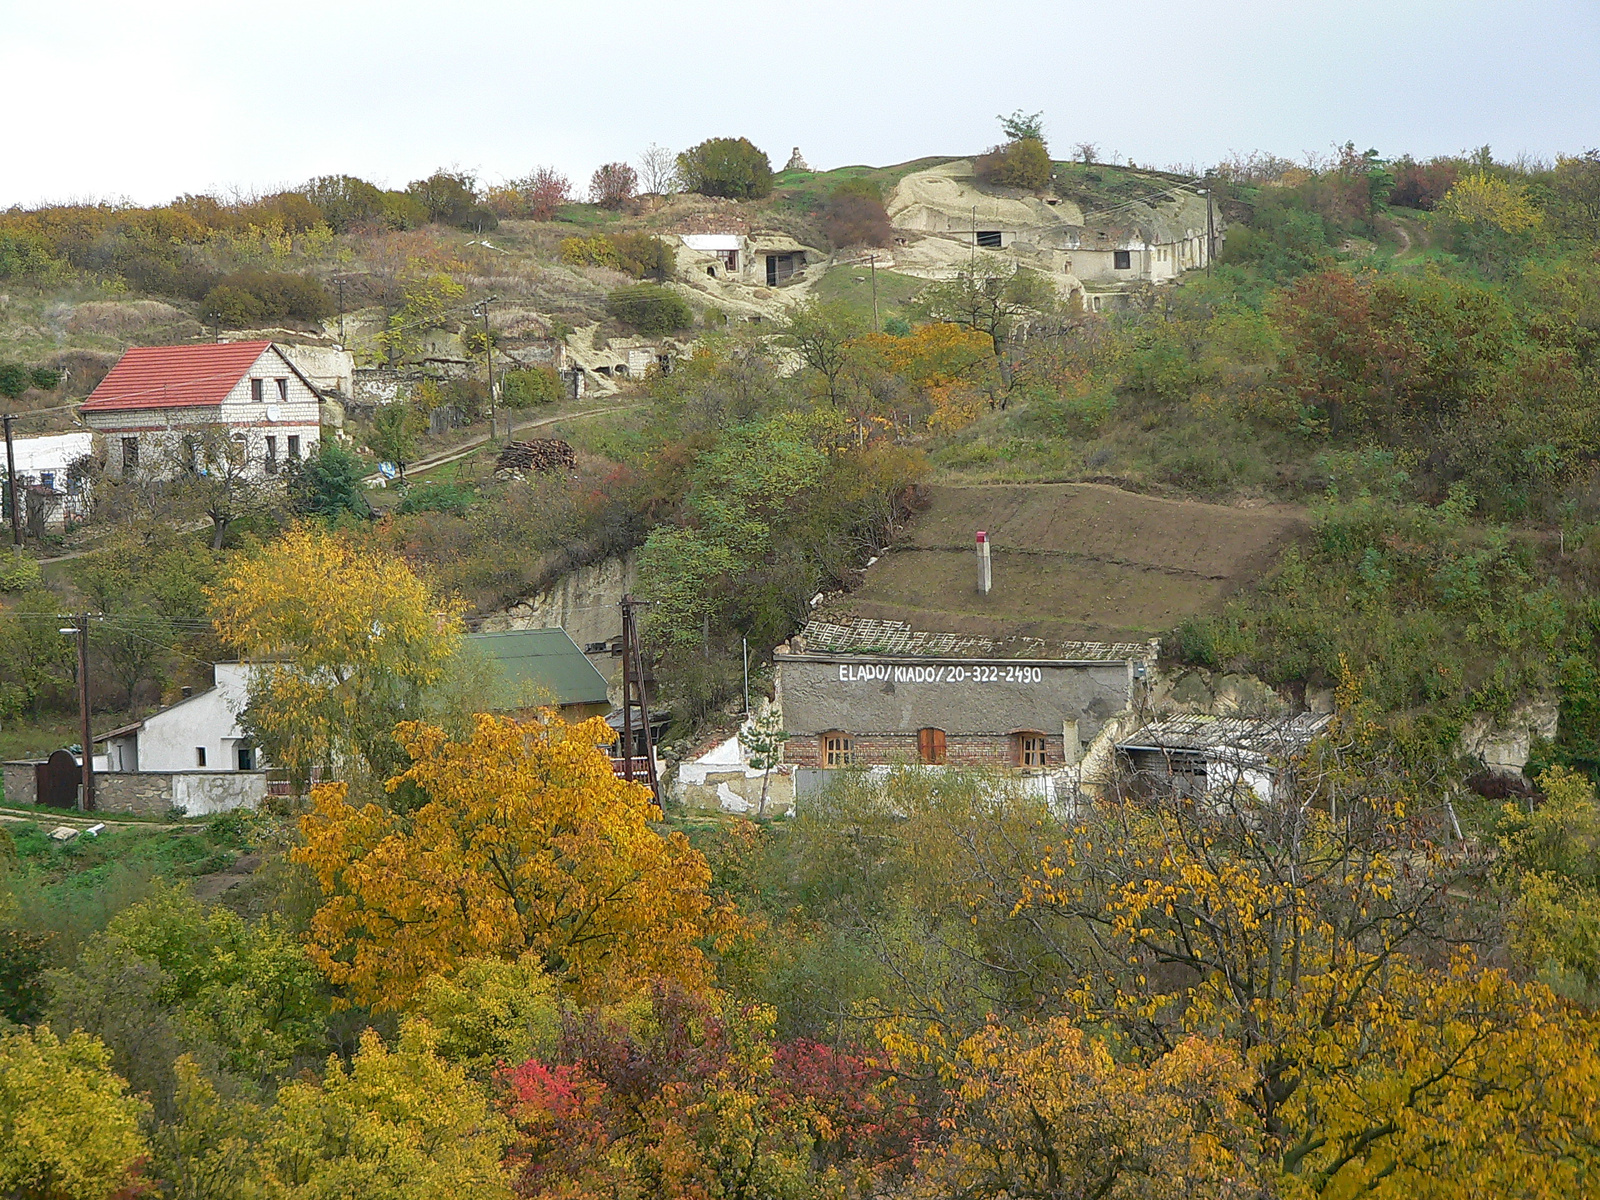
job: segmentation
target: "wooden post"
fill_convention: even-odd
[[[18,504],[17,500],[13,442],[12,437],[12,423],[15,418],[13,414],[5,414],[0,420],[3,424],[6,455],[6,484],[5,503],[9,511],[15,545],[21,546],[23,542]]]
[[[87,635],[88,613],[77,614],[76,622],[78,670],[78,688],[80,709],[82,760],[82,791],[81,806],[84,811],[93,811],[95,807],[93,752],[88,675]]]

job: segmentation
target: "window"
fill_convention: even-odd
[[[277,437],[268,434],[265,438],[265,446],[264,463],[267,473],[275,473],[277,469]]]
[[[979,230],[976,234],[976,243],[978,247],[998,249],[1003,248],[1002,231],[989,231]]]
[[[137,437],[123,437],[121,441],[122,453],[122,473],[124,477],[129,477],[136,473],[138,466],[138,455],[139,445]]]
[[[275,381],[278,400],[285,403],[288,399],[288,378],[277,378]]]
[[[203,768],[207,766],[207,754],[206,747],[196,747],[196,759],[197,767]]]
[[[1016,764],[1025,769],[1043,768],[1046,764],[1046,737],[1040,732],[1023,732],[1015,735]]]
[[[47,489],[54,490],[55,484],[55,472],[41,472],[39,478],[40,482],[40,486]]]
[[[1113,254],[1114,258],[1113,267],[1117,270],[1126,270],[1131,269],[1131,251],[1127,250],[1114,250]]]
[[[932,765],[943,765],[946,760],[946,735],[944,729],[934,728],[926,728],[919,730],[918,736],[919,756],[922,763]]]
[[[257,378],[251,378],[251,400],[256,403],[260,403],[264,401],[264,380]]]
[[[297,435],[289,435],[287,438],[287,457],[292,460],[298,460],[300,457],[300,437]]]
[[[830,768],[847,767],[853,764],[853,741],[848,735],[836,732],[823,734],[824,766]]]

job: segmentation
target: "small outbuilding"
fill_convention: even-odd
[[[1285,796],[1292,774],[1292,760],[1331,725],[1332,714],[1303,713],[1290,716],[1260,718],[1187,714],[1150,722],[1117,743],[1118,756],[1137,784],[1152,785],[1194,797],[1212,796],[1247,789],[1265,802]]]
[[[469,634],[466,640],[469,651],[483,657],[486,667],[484,706],[496,711],[521,712],[546,707],[555,708],[569,723],[606,715],[610,710],[606,680],[563,628],[554,627]]]

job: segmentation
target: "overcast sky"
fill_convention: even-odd
[[[1600,4],[1593,0],[1223,0],[1183,4],[1152,0],[1000,0],[962,4],[892,0],[473,0],[459,4],[405,0],[206,0],[0,0],[0,206],[87,197],[159,202],[188,191],[274,190],[323,173],[353,173],[394,187],[444,166],[467,168],[491,183],[552,163],[580,182],[602,161],[635,160],[651,141],[677,149],[711,136],[749,136],[781,167],[796,144],[815,168],[977,152],[997,140],[996,113],[1041,110],[1058,157],[1083,140],[1142,164],[1213,163],[1234,151],[1264,150],[1294,158],[1344,142],[1425,156],[1489,143],[1500,157],[1575,151],[1600,143]]]

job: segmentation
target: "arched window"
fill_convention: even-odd
[[[919,758],[922,763],[932,765],[943,765],[946,760],[946,732],[939,728],[930,727],[921,729],[918,734]]]
[[[829,768],[849,767],[854,761],[853,739],[847,734],[840,731],[830,731],[822,735],[823,766]]]

